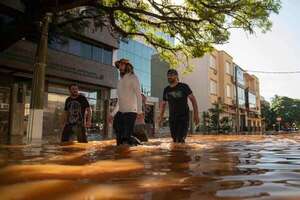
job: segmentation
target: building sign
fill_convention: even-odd
[[[75,74],[81,76],[87,77],[95,79],[102,80],[104,79],[104,75],[102,74],[98,74],[94,72],[91,72],[87,70],[83,69],[78,69],[74,67],[70,67],[61,65],[52,65],[51,68],[51,70],[56,70],[62,73],[68,73]]]

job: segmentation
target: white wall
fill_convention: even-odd
[[[180,73],[179,77],[180,81],[188,84],[192,90],[195,97],[197,101],[199,109],[199,114],[200,116],[203,111],[207,111],[211,106],[209,98],[209,76],[208,72],[209,68],[209,55],[205,55],[204,57],[200,58],[191,59],[189,62],[190,65],[194,67],[192,72],[186,73],[188,74],[183,74],[184,69],[184,65],[179,66],[178,69],[179,73]],[[190,102],[189,103],[190,110],[192,110],[192,106]]]

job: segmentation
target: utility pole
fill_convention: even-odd
[[[39,42],[37,46],[35,60],[33,75],[32,84],[32,90],[31,97],[30,112],[28,128],[27,133],[28,142],[30,142],[34,139],[42,139],[43,119],[44,100],[45,82],[45,77],[48,49],[48,35],[49,25],[51,18],[52,14],[47,12],[41,22],[41,31],[40,38]]]

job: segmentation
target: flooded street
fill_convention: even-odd
[[[135,147],[116,147],[114,141],[90,142],[86,144],[59,145],[55,144],[31,145],[0,145],[0,188],[1,200],[12,199],[73,199],[187,199],[215,200],[213,199],[236,200],[244,199],[255,200],[276,199],[293,200],[300,199],[300,135],[249,136],[206,136],[196,135],[188,137],[186,145],[172,145],[170,138],[153,139],[141,146]]]

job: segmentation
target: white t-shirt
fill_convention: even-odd
[[[131,112],[138,113],[138,114],[142,113],[142,99],[139,80],[135,74],[125,74],[119,81],[117,85],[117,92],[118,102],[112,114],[114,115],[117,111],[124,113],[127,112]]]

